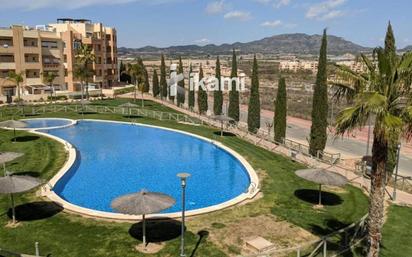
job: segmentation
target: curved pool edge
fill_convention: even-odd
[[[130,222],[142,219],[142,215],[129,215],[118,213],[100,211],[79,206],[71,203],[67,201],[52,190],[57,183],[70,169],[75,163],[77,156],[76,150],[70,143],[63,139],[37,130],[30,130],[33,133],[48,137],[57,141],[63,144],[68,154],[68,158],[65,164],[51,180],[42,189],[42,195],[64,208],[65,211],[87,217],[110,220]],[[93,119],[82,119],[78,121],[90,121],[116,123],[148,127],[171,131],[183,134],[203,140],[212,144],[226,151],[239,161],[245,167],[250,179],[250,184],[246,193],[243,193],[234,198],[219,204],[214,205],[207,207],[186,211],[185,215],[189,217],[213,212],[231,207],[247,200],[252,199],[260,192],[260,184],[258,176],[256,172],[251,165],[247,162],[245,158],[235,151],[219,142],[195,134],[180,130],[147,124],[128,122]],[[181,212],[172,212],[174,213],[154,214],[145,215],[149,218],[177,218],[181,217]]]
[[[70,119],[66,118],[53,118],[49,117],[51,118],[31,118],[21,119],[22,121],[29,120],[63,120],[68,121],[71,123],[65,125],[48,127],[32,128],[16,128],[16,130],[30,131],[47,130],[59,129],[69,127],[77,124],[77,120]]]

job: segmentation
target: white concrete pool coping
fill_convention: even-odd
[[[43,132],[37,131],[42,129],[51,130],[51,128],[36,128],[29,130],[30,132],[53,139],[63,144],[68,154],[68,157],[63,167],[58,172],[42,189],[42,195],[62,206],[66,211],[88,217],[121,221],[135,221],[143,219],[141,215],[129,215],[118,213],[100,211],[78,206],[67,201],[52,190],[57,183],[70,169],[75,163],[77,156],[76,149],[67,141],[58,137]],[[106,120],[90,119],[82,119],[78,121],[90,121],[114,123],[125,124],[155,128],[183,134],[203,140],[212,144],[224,150],[236,158],[245,168],[250,178],[250,184],[247,191],[232,199],[219,204],[203,208],[186,211],[186,217],[204,214],[220,210],[231,207],[244,201],[255,197],[260,191],[260,185],[258,175],[251,165],[247,162],[245,158],[235,151],[219,142],[198,135],[183,131],[159,126],[137,123]],[[181,212],[173,212],[175,213],[153,214],[146,215],[147,218],[177,218],[181,217]],[[69,126],[76,124],[77,120],[71,120],[75,122]]]
[[[59,126],[57,126],[38,128],[16,128],[16,130],[25,130],[29,131],[38,130],[49,130],[63,128],[72,126],[76,124],[77,124],[77,120],[75,120],[64,118],[27,118],[23,119],[19,119],[23,121],[32,120],[62,120],[67,121],[70,123]]]

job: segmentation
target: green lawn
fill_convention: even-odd
[[[412,208],[398,206],[394,205],[389,207],[388,218],[383,228],[382,255],[384,257],[403,257],[412,256]]]
[[[298,191],[304,189],[317,190],[317,185],[305,181],[294,175],[293,171],[302,167],[302,165],[263,149],[236,137],[218,137],[213,133],[219,130],[208,127],[199,127],[139,117],[138,122],[179,129],[218,140],[230,147],[245,157],[263,178],[262,185],[263,198],[250,203],[214,213],[193,218],[188,223],[189,250],[194,249],[198,238],[197,233],[202,229],[210,231],[217,229],[215,223],[229,224],[247,217],[255,217],[261,215],[273,215],[312,232],[317,235],[323,235],[360,219],[367,212],[367,198],[359,189],[349,186],[324,198],[337,205],[327,206],[321,210],[313,208],[312,204],[300,199],[304,195],[311,195],[310,191]],[[137,241],[128,234],[129,224],[119,224],[80,218],[63,213],[59,213],[51,218],[28,222],[24,222],[16,229],[2,229],[8,218],[4,215],[0,217],[0,247],[26,252],[32,252],[34,241],[39,241],[42,249],[57,256],[142,256],[133,251],[132,247]],[[57,150],[55,158],[46,158],[26,155],[10,168],[25,169],[25,165],[29,165],[30,169],[39,173],[41,177],[48,178],[57,171],[58,162],[53,159],[59,160],[63,158],[61,150]],[[199,246],[196,256],[227,256],[206,239]],[[0,150],[12,150],[16,147],[26,150],[26,146],[19,142],[14,145],[10,142],[12,133],[1,131],[3,141]],[[177,256],[179,239],[172,239],[162,252],[155,256]],[[114,114],[86,114],[85,118],[120,120],[127,121],[126,117]],[[39,142],[48,142],[31,148],[58,148],[56,143],[41,138],[33,141],[23,143],[30,145]],[[82,115],[75,113],[55,113],[35,117],[63,117],[80,119]],[[3,196],[0,200],[0,210],[6,210],[7,198]],[[41,166],[50,167],[41,169],[31,162],[54,163]],[[26,200],[37,200],[33,195],[29,195]]]

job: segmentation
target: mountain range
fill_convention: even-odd
[[[250,54],[254,53],[267,54],[275,54],[317,55],[319,51],[322,35],[310,35],[302,33],[295,33],[293,34],[282,34],[264,38],[259,40],[244,43],[238,42],[231,44],[222,44],[220,45],[210,44],[202,46],[196,45],[191,45],[173,46],[162,48],[150,46],[139,48],[128,48],[122,47],[118,49],[120,55],[151,56],[163,53],[167,55],[184,56],[188,55],[192,56],[213,55],[227,55],[231,53],[232,49],[236,49],[243,54]],[[369,52],[372,48],[363,46],[333,35],[328,35],[328,54],[338,55],[348,53],[356,54],[362,52]],[[412,46],[408,46],[404,50],[411,50]]]

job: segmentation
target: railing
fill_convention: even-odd
[[[293,254],[298,257],[313,257],[317,256],[328,257],[335,257],[340,256],[344,253],[350,251],[355,247],[362,243],[366,235],[366,224],[367,214],[361,220],[346,227],[333,232],[325,236],[318,240],[313,241],[293,247],[280,249],[273,248],[259,253],[247,255],[240,255],[237,257],[265,257],[286,256],[290,256]]]
[[[270,136],[266,131],[266,133],[261,130],[257,133],[253,134],[248,131],[246,127],[238,126],[232,126],[233,129],[236,129],[244,133],[239,135],[243,138],[255,137],[259,140],[253,142],[254,144],[267,149],[266,141],[273,144],[280,145],[290,150],[290,157],[295,158],[297,154],[301,154],[325,163],[333,165],[337,164],[341,158],[341,153],[332,153],[325,151],[318,151],[316,156],[312,156],[309,151],[309,146],[292,140],[290,139],[284,138],[281,142],[277,142],[273,139]],[[208,117],[208,123],[215,126],[220,127],[220,124],[218,124],[214,121]],[[229,131],[231,126],[229,125]]]
[[[174,113],[157,111],[134,107],[130,108],[126,107],[113,107],[94,105],[84,105],[73,104],[69,105],[46,105],[42,106],[4,107],[0,108],[0,118],[10,116],[23,115],[35,115],[49,113],[65,112],[63,113],[73,112],[82,113],[89,112],[105,114],[118,114],[131,117],[136,116],[141,116],[161,120],[169,120],[179,122],[183,122],[188,123],[194,125],[200,125],[204,123],[201,120],[193,118],[185,114]]]

